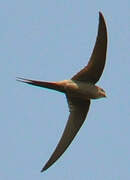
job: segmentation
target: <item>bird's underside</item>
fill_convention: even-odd
[[[91,92],[92,95],[96,98],[106,97],[105,96],[105,91],[99,87],[95,86],[95,83],[99,80],[104,68],[106,59],[107,43],[107,31],[105,21],[103,16],[101,12],[99,12],[99,21],[98,32],[96,42],[91,56],[87,66],[86,66],[79,72],[71,78],[71,80],[66,81],[68,80],[57,82],[47,82],[32,80],[21,78],[16,79],[20,81],[33,85],[47,88],[56,90],[65,93],[68,102],[70,114],[65,129],[61,138],[55,150],[41,171],[42,172],[47,169],[63,154],[74,138],[84,122],[89,109],[91,96],[86,93],[87,92]],[[92,86],[92,90],[88,89],[86,85],[84,87],[79,84],[89,84]],[[68,85],[69,82],[73,84],[70,86]],[[76,94],[78,91],[79,94]],[[83,94],[82,96],[78,95]],[[82,92],[86,92],[84,94]]]

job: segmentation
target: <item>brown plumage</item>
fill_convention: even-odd
[[[107,31],[105,21],[101,12],[99,12],[99,22],[98,33],[96,41],[93,52],[87,66],[75,75],[69,80],[65,80],[57,82],[46,82],[21,78],[17,78],[17,80],[26,83],[33,85],[47,88],[56,90],[61,92],[65,94],[68,102],[70,113],[68,121],[62,136],[55,150],[41,171],[42,172],[50,167],[64,152],[70,144],[79,130],[85,120],[87,114],[89,109],[91,99],[95,99],[99,98],[106,97],[105,91],[101,88],[95,85],[95,83],[99,80],[104,68],[106,59],[107,43]]]

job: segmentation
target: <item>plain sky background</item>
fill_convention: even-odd
[[[21,0],[2,0],[0,4],[0,108],[0,179],[3,180],[53,180],[130,180],[130,0],[111,0],[107,1],[103,0],[98,1],[94,0]],[[107,25],[109,42],[107,56],[107,62],[102,76],[100,80],[97,84],[106,90],[108,98],[93,100],[86,120],[73,142],[61,158],[51,167],[42,174],[40,171],[54,150],[61,136],[69,114],[67,102],[63,94],[53,91],[27,85],[16,81],[16,77],[22,77],[50,81],[56,81],[70,78],[82,68],[86,65],[93,49],[98,29],[99,11],[103,12]]]

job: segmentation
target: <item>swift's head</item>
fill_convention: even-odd
[[[98,92],[99,98],[106,97],[107,97],[106,94],[106,93],[102,88],[98,87]]]

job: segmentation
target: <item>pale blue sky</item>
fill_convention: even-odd
[[[103,0],[98,1],[90,0],[36,0],[10,0],[2,0],[0,4],[0,64],[1,70],[0,83],[0,113],[1,117],[0,134],[0,180],[23,180],[27,179],[36,180],[40,180],[44,179],[49,180],[110,180],[130,180],[130,0],[111,0],[107,1]],[[98,25],[99,11],[103,12],[107,25],[109,42],[108,46],[107,61],[103,75],[98,84],[106,90],[108,98],[92,101],[91,107],[86,120],[80,131],[68,149],[64,154],[53,166],[43,173],[39,172],[49,158],[60,138],[69,114],[67,103],[64,95],[57,92],[35,87],[20,83],[15,80],[17,76],[22,77],[50,81],[56,81],[70,78],[82,68],[86,65],[93,49],[97,33]]]

